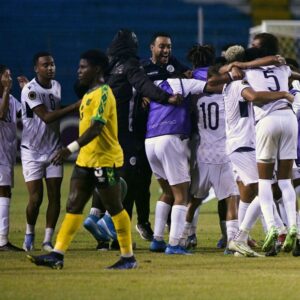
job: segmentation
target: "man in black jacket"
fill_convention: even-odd
[[[130,217],[132,216],[132,206],[126,204],[132,203],[140,193],[141,179],[144,175],[139,171],[136,152],[136,148],[132,125],[132,121],[134,101],[135,91],[138,91],[142,95],[161,103],[180,104],[182,99],[181,95],[170,96],[170,95],[154,85],[145,73],[137,56],[138,44],[137,38],[134,32],[126,29],[122,29],[117,32],[110,45],[107,52],[109,59],[109,67],[105,81],[112,89],[117,102],[118,125],[118,138],[124,153],[124,164],[121,171],[121,177],[124,178],[127,184],[127,194],[124,200],[123,204]],[[93,207],[90,213],[94,215],[96,206],[100,209],[96,204],[95,196],[93,199]],[[97,218],[89,216],[87,221],[97,221]],[[100,217],[100,211],[97,217]]]

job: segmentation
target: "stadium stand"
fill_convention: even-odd
[[[73,86],[76,76],[77,61],[79,53],[89,48],[99,47],[105,49],[116,31],[120,28],[125,27],[132,29],[137,33],[140,43],[140,57],[147,57],[149,53],[148,46],[151,35],[154,31],[165,31],[170,33],[175,47],[175,55],[182,61],[186,61],[185,56],[187,49],[198,40],[198,8],[202,7],[204,18],[204,43],[211,43],[215,45],[219,54],[223,44],[236,42],[246,45],[248,37],[248,30],[251,25],[251,17],[240,10],[240,4],[235,8],[226,4],[188,3],[184,1],[164,0],[141,1],[135,0],[103,0],[100,5],[98,1],[91,1],[73,0],[71,6],[69,1],[34,0],[26,1],[12,0],[1,4],[0,16],[2,21],[1,40],[5,40],[7,47],[1,50],[1,58],[6,64],[11,66],[12,72],[16,76],[22,73],[30,78],[33,76],[31,62],[32,55],[39,50],[44,49],[51,52],[55,58],[57,66],[57,79],[63,84],[62,97],[64,105],[74,100]],[[234,0],[233,4],[239,2],[242,6],[246,0]],[[16,84],[13,92],[18,95]]]

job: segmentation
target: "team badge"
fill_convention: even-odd
[[[168,65],[166,68],[166,69],[168,72],[172,73],[176,70],[175,69],[173,65]]]
[[[136,165],[136,158],[137,157],[133,156],[129,159],[129,161],[132,166]]]
[[[36,96],[36,92],[32,91],[31,90],[28,94],[28,98],[31,100],[35,100],[37,95]]]

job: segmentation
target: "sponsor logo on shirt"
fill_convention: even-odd
[[[149,76],[152,75],[155,75],[159,73],[158,71],[153,71],[146,74]]]

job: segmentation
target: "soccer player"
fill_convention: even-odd
[[[10,243],[8,239],[9,231],[9,214],[11,198],[11,190],[14,184],[14,166],[16,158],[17,147],[16,130],[16,119],[21,110],[21,105],[10,93],[12,82],[10,71],[5,65],[0,65],[0,135],[1,139],[0,148],[0,251],[23,251],[23,249],[17,247]]]
[[[78,73],[79,81],[89,88],[83,98],[79,111],[80,115],[79,138],[58,152],[52,160],[55,165],[59,164],[73,152],[80,150],[76,162],[70,183],[70,190],[67,205],[67,212],[59,231],[54,249],[50,254],[38,256],[27,256],[35,264],[58,269],[62,268],[65,253],[83,221],[83,208],[97,186],[101,201],[112,217],[117,234],[121,250],[121,259],[107,269],[132,269],[138,266],[132,251],[130,218],[122,206],[120,189],[119,170],[123,163],[123,153],[117,137],[117,120],[116,101],[110,87],[104,83],[104,74],[108,66],[107,56],[99,50],[90,50],[83,53],[80,58]]]
[[[285,98],[292,102],[293,98],[286,92],[255,92],[246,82],[240,81],[230,83],[225,87],[224,92],[227,128],[227,139],[229,154],[235,170],[239,177],[239,186],[241,198],[240,205],[244,205],[246,214],[244,218],[241,218],[242,223],[239,232],[235,238],[229,245],[229,249],[236,251],[246,256],[255,256],[258,255],[246,245],[249,231],[253,226],[260,212],[260,202],[256,196],[257,194],[258,171],[255,162],[255,138],[254,115],[252,104],[251,102],[266,103],[278,103],[273,100],[279,100]],[[246,203],[252,202],[250,205]]]
[[[217,247],[227,246],[227,237],[226,218],[228,221],[228,227],[229,239],[231,239],[237,229],[237,199],[233,195],[237,195],[237,190],[232,171],[230,163],[223,164],[224,161],[230,161],[226,154],[225,147],[225,129],[223,96],[220,94],[208,94],[201,95],[197,102],[197,108],[198,130],[200,137],[200,144],[196,152],[196,167],[191,169],[191,189],[192,193],[197,194],[197,198],[193,197],[189,204],[185,227],[186,232],[190,226],[190,233],[186,244],[195,247],[196,241],[196,237],[195,233],[198,216],[197,208],[205,198],[211,185],[218,190],[217,195],[219,199],[218,208],[222,237],[218,242]],[[187,57],[193,66],[193,78],[207,81],[209,66],[213,65],[215,61],[215,55],[213,47],[209,45],[203,45],[196,44],[190,50]],[[226,172],[226,176],[219,176],[227,179],[224,186],[216,181],[218,172]],[[219,66],[210,69],[210,76],[218,74],[217,70]],[[211,155],[211,149],[218,149],[215,155]],[[224,193],[231,196],[227,199],[223,198]],[[217,173],[213,174],[215,170]]]
[[[239,177],[238,185],[240,190],[241,200],[240,205],[244,203],[247,207],[246,214],[241,224],[239,233],[234,240],[229,243],[229,249],[243,254],[247,256],[256,256],[256,253],[246,246],[249,231],[253,226],[257,218],[260,214],[260,204],[257,197],[257,186],[258,178],[257,167],[255,163],[255,138],[254,115],[252,104],[253,101],[271,101],[285,97],[290,100],[294,98],[283,92],[254,92],[248,84],[241,81],[236,81],[227,86],[224,91],[227,127],[227,140],[229,153],[233,166]],[[246,204],[252,201],[251,206]]]
[[[290,76],[289,81],[290,94],[294,95],[293,109],[297,117],[298,125],[299,129],[300,115],[300,85],[299,80],[294,80]],[[300,183],[299,160],[299,152],[300,148],[299,137],[299,131],[298,134],[297,158],[294,164],[292,173],[293,185],[295,189],[296,195],[299,196],[300,192]],[[293,250],[293,256],[300,256],[300,219],[299,204],[296,200],[297,227],[298,227],[297,239],[295,247]],[[280,192],[276,200],[284,223],[288,224],[286,213],[282,199]],[[298,64],[295,60],[290,58],[286,58],[286,61],[292,71],[298,72],[299,68]],[[276,244],[279,249],[283,245],[285,236],[280,236],[279,234],[278,240]]]
[[[292,250],[297,235],[296,216],[296,195],[291,181],[293,163],[297,156],[297,138],[298,126],[296,117],[293,112],[291,104],[285,99],[273,103],[269,103],[257,108],[255,113],[256,117],[257,147],[257,162],[259,174],[259,197],[261,204],[261,208],[267,225],[268,231],[263,247],[266,250],[272,247],[278,236],[278,230],[275,225],[273,209],[273,196],[271,188],[275,161],[278,162],[277,178],[279,187],[282,193],[282,197],[288,220],[288,234],[282,247],[283,251],[288,252]],[[291,71],[289,67],[285,65],[277,67],[272,65],[255,69],[246,70],[246,75],[249,82],[254,89],[258,91],[289,91],[288,79],[291,75]],[[263,50],[263,55],[273,55],[277,53],[277,47],[271,47]]]
[[[200,138],[200,144],[197,150],[197,168],[196,172],[191,174],[192,179],[191,188],[191,192],[194,197],[189,205],[188,215],[190,218],[186,220],[185,231],[188,231],[191,226],[191,219],[194,215],[195,209],[194,200],[197,204],[197,199],[204,199],[208,193],[210,188],[213,187],[217,198],[220,200],[225,200],[226,206],[226,228],[227,244],[233,238],[238,229],[237,200],[238,192],[230,160],[226,152],[225,112],[223,94],[204,94],[197,100],[198,115],[199,113],[198,127]],[[219,66],[209,68],[208,78],[218,74]],[[224,254],[229,254],[228,249],[225,249]],[[198,52],[203,52],[202,48],[198,48]],[[196,60],[192,64],[197,67]]]
[[[185,79],[177,78],[160,81],[156,81],[155,83],[170,94],[182,93],[184,100],[183,104],[177,107],[170,105],[163,105],[151,101],[149,115],[147,125],[147,131],[145,143],[147,156],[152,170],[163,192],[160,198],[157,202],[155,213],[155,219],[154,238],[150,245],[150,251],[157,252],[161,252],[165,251],[166,254],[189,254],[183,245],[179,244],[183,232],[187,209],[188,193],[190,183],[189,164],[189,155],[188,142],[191,132],[191,121],[190,108],[191,104],[190,95],[203,93],[203,91],[211,91],[211,85],[216,85],[219,81],[224,83],[224,77],[228,80],[228,75],[214,79],[210,78],[208,82],[192,79]],[[171,212],[171,227],[168,246],[164,241],[164,230],[170,210]]]
[[[43,178],[45,178],[48,200],[48,206],[46,216],[46,226],[42,248],[47,251],[52,251],[51,240],[60,211],[60,190],[63,173],[63,166],[54,166],[51,162],[51,158],[61,147],[59,128],[59,119],[71,112],[76,110],[79,106],[79,102],[73,104],[64,108],[60,108],[61,96],[61,88],[59,83],[54,79],[56,67],[52,55],[47,52],[40,52],[34,55],[33,61],[36,77],[26,84],[22,90],[21,100],[22,106],[22,114],[23,128],[21,144],[21,154],[23,173],[29,195],[29,201],[26,210],[27,224],[23,247],[24,251],[30,251],[34,249],[35,229],[36,221],[39,213],[39,209],[43,199]]]
[[[128,211],[132,211],[134,201],[135,202],[137,215],[137,222],[136,229],[139,233],[142,239],[151,241],[153,237],[153,233],[149,219],[150,209],[150,188],[152,173],[145,151],[145,141],[146,127],[148,116],[148,106],[145,107],[142,95],[139,92],[135,98],[132,124],[135,143],[135,152],[136,163],[134,166],[137,176],[133,176],[133,182],[136,182],[136,188],[132,192],[132,196],[128,195],[125,200],[124,205]],[[145,72],[151,81],[160,80],[165,80],[171,77],[173,73],[182,74],[186,72],[188,68],[180,63],[172,54],[172,38],[168,33],[162,32],[156,32],[151,36],[150,46],[151,56],[150,58],[141,60],[141,64]],[[139,175],[143,173],[143,177]]]

